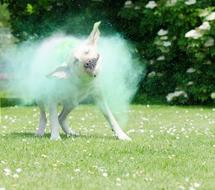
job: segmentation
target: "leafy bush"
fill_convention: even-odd
[[[91,28],[88,26],[92,26],[96,21],[101,20],[103,21],[102,27],[104,31],[112,30],[112,25],[109,21],[115,19],[118,12],[123,5],[125,0],[112,1],[114,0],[74,0],[70,1],[58,0],[40,0],[36,1],[22,0],[3,0],[8,3],[8,7],[11,13],[11,22],[15,36],[22,40],[25,40],[31,38],[40,38],[49,35],[53,32],[62,32],[79,35],[85,35],[90,32]]]
[[[7,4],[1,4],[0,2],[0,58],[4,53],[7,48],[12,46],[13,44],[16,40],[12,34],[11,33],[10,19],[10,15],[8,10],[7,8]],[[0,59],[0,63],[1,65],[1,61]]]
[[[140,53],[147,61],[148,74],[144,82],[144,87],[141,91],[153,96],[157,94],[166,96],[168,101],[169,96],[182,90],[186,96],[176,96],[170,100],[176,103],[201,103],[212,102],[212,94],[215,90],[215,67],[214,63],[215,51],[214,42],[215,32],[215,2],[212,0],[203,1],[187,0],[172,0],[166,1],[162,0],[158,1],[138,0],[136,1],[126,1],[124,6],[119,13],[121,20],[121,26],[128,36],[140,42],[138,49]]]

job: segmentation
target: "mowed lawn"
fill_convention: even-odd
[[[34,134],[38,124],[38,120],[39,112],[37,107],[14,107],[1,109],[0,138],[0,188],[8,190],[15,189],[32,189],[42,190],[47,189],[90,189],[94,190],[99,189],[115,189],[176,190],[193,190],[198,189],[211,190],[215,190],[215,109],[206,107],[187,107],[148,105],[134,105],[130,107],[129,114],[129,121],[127,125],[124,129],[134,141],[130,142],[123,142],[115,139],[107,123],[95,106],[78,106],[70,116],[70,120],[71,126],[78,132],[82,134],[78,137],[74,138],[67,138],[63,133],[61,134],[62,140],[55,142],[50,140],[50,128],[47,129],[47,134],[44,138],[35,137]]]

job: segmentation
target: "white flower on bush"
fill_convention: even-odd
[[[190,86],[194,84],[194,82],[193,81],[189,81],[187,84],[187,86]]]
[[[152,65],[154,64],[154,60],[150,60],[149,62],[151,66]]]
[[[191,30],[186,33],[185,36],[186,38],[190,38],[197,39],[201,37],[202,37],[203,34],[200,30],[196,29],[195,30]]]
[[[157,3],[154,1],[149,1],[146,5],[145,7],[151,9],[155,9],[153,8],[157,7]]]
[[[164,41],[163,44],[164,47],[168,47],[171,46],[171,42],[169,41]]]
[[[194,73],[196,70],[193,68],[188,68],[186,72],[189,73]]]
[[[213,63],[209,60],[205,62],[202,63],[206,65],[211,65]]]
[[[212,92],[211,94],[211,98],[214,99],[215,99],[215,92]]]
[[[184,4],[188,5],[192,5],[196,3],[196,0],[188,0],[184,2],[186,3]]]
[[[127,0],[124,5],[125,8],[129,8],[133,6],[133,4],[131,0]]]
[[[161,36],[160,39],[163,40],[168,40],[168,36]]]
[[[163,75],[163,73],[158,72],[157,75],[158,77],[162,77]]]
[[[195,29],[191,30],[185,34],[185,36],[186,38],[190,38],[197,39],[203,36],[204,32],[210,30],[211,27],[209,22],[205,21],[206,22],[203,22],[200,26]]]
[[[168,0],[166,5],[169,6],[174,6],[177,2],[177,0]]]
[[[209,15],[210,13],[207,9],[205,9],[201,11],[200,10],[199,17],[205,17]]]
[[[212,38],[208,38],[206,42],[204,43],[204,47],[209,47],[214,46],[214,39]]]
[[[157,34],[160,36],[164,36],[168,34],[168,30],[160,29]]]
[[[161,61],[165,60],[165,56],[159,56],[157,59],[157,61]]]
[[[136,10],[140,10],[142,8],[139,6],[135,6],[134,9]]]
[[[154,78],[152,77],[156,76],[156,72],[154,71],[153,71],[149,73],[148,72],[148,77],[150,78]]]
[[[205,21],[207,22],[203,22],[198,28],[201,30],[210,30],[211,26],[210,26],[209,22]]]
[[[207,19],[205,20],[210,21],[215,20],[215,12],[213,12],[205,18]]]
[[[166,97],[167,102],[170,102],[175,99],[180,97],[184,98],[188,98],[188,96],[186,92],[184,91],[176,91],[172,93],[169,93]]]

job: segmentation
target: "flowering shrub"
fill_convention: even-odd
[[[139,42],[138,50],[147,62],[148,74],[143,84],[142,92],[151,95],[165,95],[168,102],[183,103],[198,103],[213,102],[215,95],[215,49],[214,44],[215,32],[215,4],[213,0],[202,1],[198,0],[169,0],[165,1],[161,0],[156,1],[140,0],[126,2],[129,6],[124,6],[119,13],[121,20],[121,26],[129,37]]]

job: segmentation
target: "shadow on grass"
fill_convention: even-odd
[[[43,139],[46,138],[44,139],[49,139],[51,135],[50,133],[45,133],[43,137],[36,136],[35,133],[29,132],[12,132],[12,133],[5,135],[4,138],[17,138],[15,139],[22,138],[20,139],[27,138],[34,138],[41,139],[39,138]],[[66,139],[75,138],[80,139],[78,138],[87,139],[105,139],[114,140],[117,138],[113,136],[103,136],[96,134],[80,134],[77,136],[72,136],[68,137],[67,135],[63,134],[61,134],[61,139]]]

